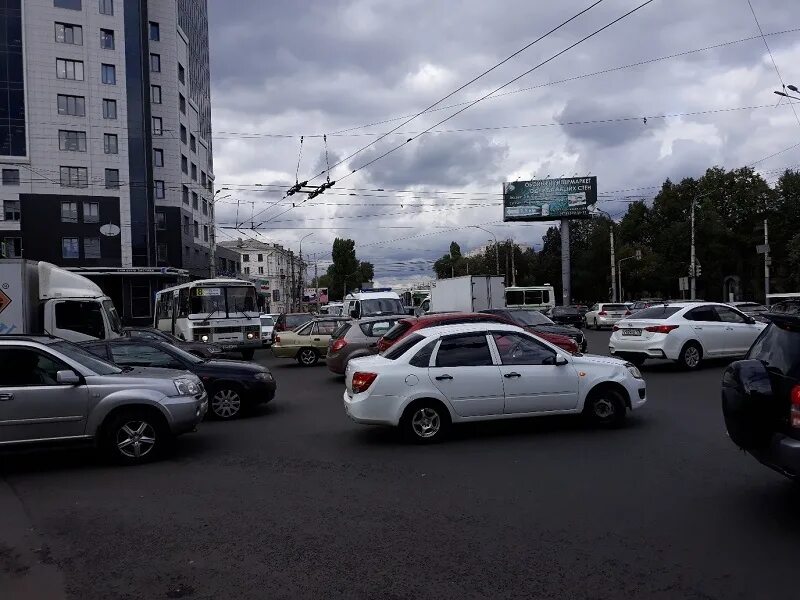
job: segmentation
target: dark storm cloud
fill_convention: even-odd
[[[592,143],[600,147],[621,145],[638,137],[652,134],[653,130],[663,126],[663,120],[651,118],[647,123],[642,119],[618,121],[617,118],[627,118],[635,114],[638,107],[628,106],[618,102],[611,104],[589,98],[577,97],[570,99],[562,111],[557,115],[555,120],[561,123],[561,129],[570,139]],[[591,115],[591,122],[587,122],[586,115]]]

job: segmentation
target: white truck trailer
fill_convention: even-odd
[[[122,333],[121,321],[112,302],[95,283],[76,273],[65,270],[49,263],[19,259],[2,259],[0,263],[0,335],[25,335],[48,334],[75,342],[119,337]]]
[[[448,312],[452,311],[467,312],[476,312],[481,310],[505,308],[505,285],[503,276],[465,276],[447,279],[440,279],[431,283],[429,312]]]

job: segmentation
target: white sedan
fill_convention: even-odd
[[[619,359],[596,356],[572,356],[516,326],[496,323],[473,323],[426,328],[411,334],[381,355],[351,360],[346,369],[346,389],[343,397],[345,412],[357,423],[400,426],[410,439],[417,442],[431,442],[444,437],[451,423],[484,420],[572,413],[582,413],[600,425],[619,425],[625,420],[627,410],[641,407],[646,401],[645,383],[636,367]]]
[[[719,303],[694,303],[659,305],[641,310],[619,322],[614,327],[609,342],[610,353],[640,366],[647,358],[664,358],[675,361],[687,369],[696,369],[704,358],[727,357],[740,357],[745,355],[766,324],[745,315],[731,306]]]
[[[603,327],[611,327],[624,317],[632,314],[629,308],[626,304],[618,303],[598,303],[591,307],[584,317],[587,329],[594,328],[598,330]]]

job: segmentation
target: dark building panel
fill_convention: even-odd
[[[183,253],[181,229],[182,227],[182,212],[180,207],[170,207],[158,206],[155,211],[164,213],[164,229],[156,229],[156,236],[157,244],[161,244],[166,245],[166,251],[167,261],[159,260],[157,266],[166,266],[183,267]]]
[[[26,146],[25,97],[23,59],[22,30],[22,17],[21,0],[1,0],[0,5],[0,156],[26,156]]]
[[[121,266],[121,235],[108,236],[100,233],[100,227],[109,224],[120,226],[120,201],[118,197],[103,196],[44,194],[20,194],[21,212],[20,233],[24,241],[22,252],[24,258],[45,261],[64,266]],[[74,218],[70,215],[62,216],[62,202],[76,203]],[[75,250],[76,257],[64,257],[65,244],[69,250]],[[97,217],[92,206],[96,204],[98,208]]]

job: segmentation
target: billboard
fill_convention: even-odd
[[[566,218],[588,218],[597,201],[597,177],[580,177],[509,182],[503,183],[503,221],[548,221]]]
[[[305,288],[303,295],[303,302],[307,302],[312,303],[318,302],[321,304],[328,304],[328,288]],[[317,292],[319,293],[319,297],[317,297]]]

